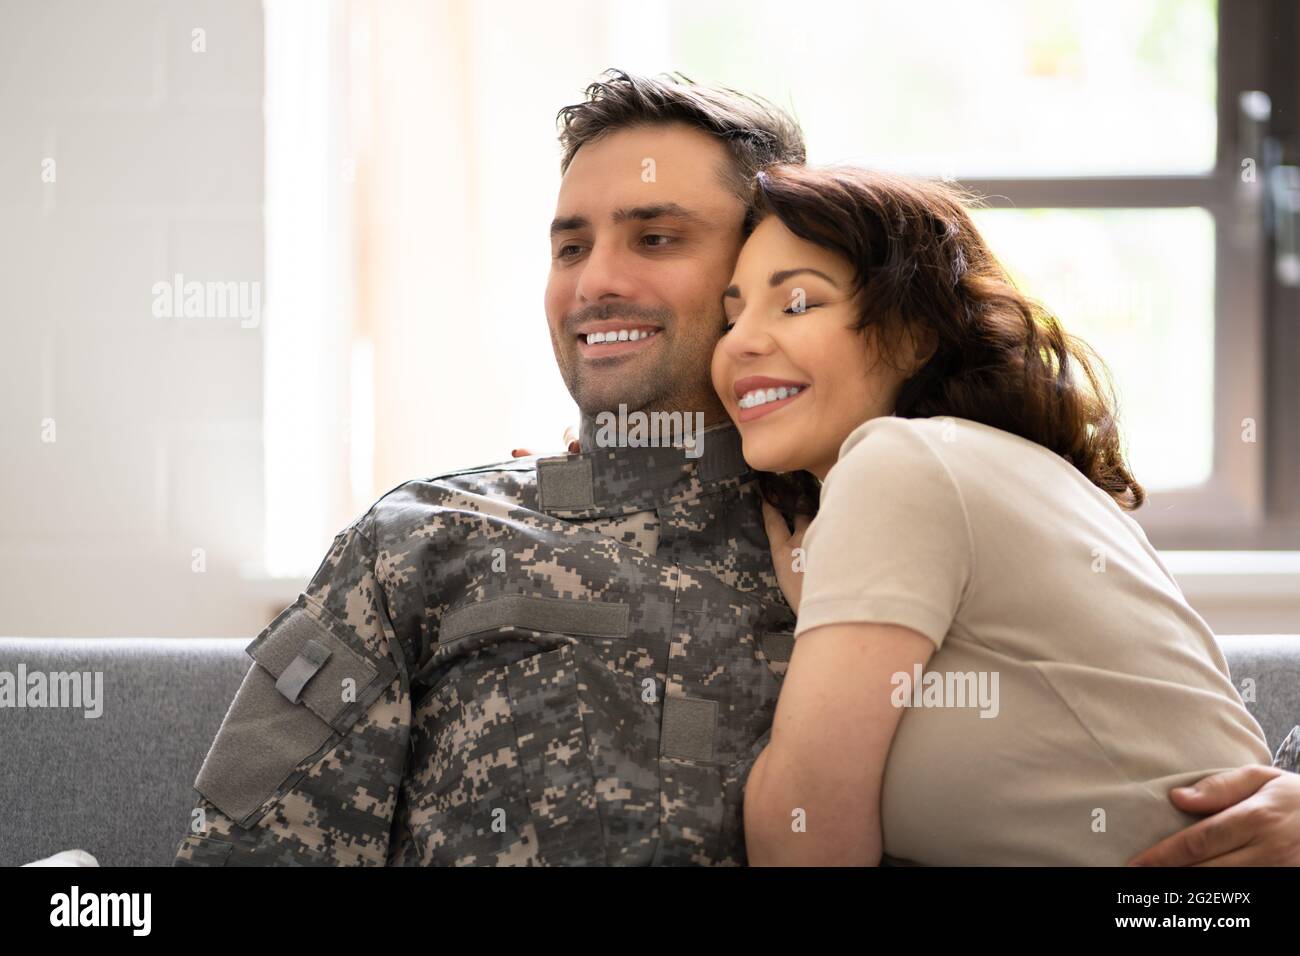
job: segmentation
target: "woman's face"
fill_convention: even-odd
[[[729,328],[715,347],[711,368],[713,385],[742,436],[744,456],[752,468],[774,472],[807,470],[824,479],[848,434],[868,419],[892,413],[898,392],[908,374],[879,359],[866,336],[852,328],[859,316],[858,301],[849,298],[853,272],[850,264],[831,251],[796,237],[775,215],[762,220],[741,250],[723,302]]]

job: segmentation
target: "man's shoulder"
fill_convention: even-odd
[[[488,499],[515,509],[538,511],[537,476],[538,455],[530,457],[497,462],[447,472],[420,482],[407,482],[408,485],[430,486],[455,500],[467,495],[479,499]]]
[[[409,479],[399,484],[377,500],[377,505],[402,492],[428,488],[481,494],[493,497],[510,496],[535,485],[538,455],[483,464],[442,472],[426,477]]]
[[[530,456],[493,462],[440,473],[428,478],[411,480],[418,481],[435,482],[458,478],[462,476],[485,475],[496,473],[535,475],[537,462],[541,456]]]
[[[536,511],[536,456],[471,466],[404,481],[379,497],[354,524],[362,531],[377,542],[416,533],[441,521],[441,516],[450,511],[477,511],[487,513],[498,509]]]

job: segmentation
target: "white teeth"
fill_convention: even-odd
[[[590,345],[621,341],[636,341],[657,335],[658,329],[622,329],[615,331],[588,333],[585,338],[586,343]]]
[[[760,389],[752,390],[744,394],[737,404],[744,409],[760,406],[772,401],[778,401],[798,394],[805,387],[801,386],[783,387],[778,388]]]

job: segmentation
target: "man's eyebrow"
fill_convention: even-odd
[[[584,228],[590,225],[589,221],[586,217],[579,215],[564,217],[558,217],[553,220],[550,227],[550,235],[553,237],[560,233],[574,231]]]
[[[772,273],[768,280],[771,287],[776,287],[792,276],[803,273],[809,273],[820,277],[838,289],[840,285],[824,272],[810,267],[800,267],[792,269],[783,270]],[[740,289],[734,284],[724,289],[723,298],[740,298]]]
[[[695,212],[674,201],[640,206],[619,208],[612,213],[612,220],[616,225],[630,220],[645,221],[663,218],[671,218],[697,225],[707,225],[706,220]],[[589,227],[591,223],[587,217],[580,215],[558,217],[551,222],[550,233],[552,237],[559,233],[573,231]]]
[[[630,219],[641,221],[662,218],[674,218],[693,223],[702,225],[706,222],[698,214],[675,202],[664,202],[655,204],[618,209],[613,214],[613,221],[617,224]]]

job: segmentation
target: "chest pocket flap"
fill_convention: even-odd
[[[603,638],[623,638],[627,636],[629,623],[629,605],[618,603],[554,598],[525,595],[502,595],[447,611],[439,631],[439,643],[446,646],[468,636],[511,626],[543,632],[554,632]]]

